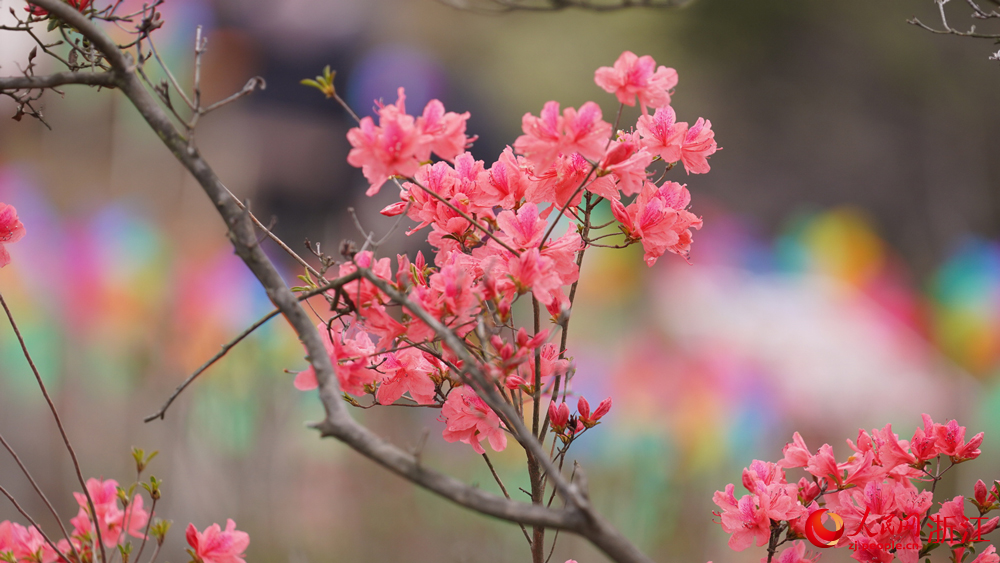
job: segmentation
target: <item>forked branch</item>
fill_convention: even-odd
[[[146,88],[128,56],[85,16],[61,0],[30,0],[78,31],[103,54],[112,68],[113,83],[129,100],[177,159],[199,183],[227,225],[229,237],[237,255],[243,260],[264,288],[270,300],[290,324],[305,347],[319,384],[319,395],[325,409],[325,419],[315,425],[324,435],[334,437],[393,472],[460,505],[484,514],[523,524],[565,530],[582,535],[614,560],[623,563],[645,563],[651,561],[595,511],[584,494],[574,485],[565,480],[543,450],[541,445],[491,385],[470,356],[463,367],[463,378],[478,391],[491,407],[512,423],[511,430],[530,454],[535,456],[567,504],[565,509],[557,509],[515,501],[490,493],[423,466],[419,457],[384,440],[356,422],[347,412],[333,367],[317,328],[259,244],[253,220],[225,188],[193,143],[184,137],[155,98]],[[469,353],[455,334],[370,271],[360,268],[358,273],[426,323],[460,359]]]

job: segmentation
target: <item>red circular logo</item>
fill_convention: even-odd
[[[814,545],[820,548],[828,548],[834,546],[844,533],[844,526],[843,519],[838,515],[825,509],[820,509],[813,513],[808,517],[804,527],[806,535],[810,542]],[[822,516],[825,512],[833,521],[835,525],[835,529],[831,530],[825,527],[822,522]]]

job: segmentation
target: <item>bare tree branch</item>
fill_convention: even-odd
[[[910,18],[907,23],[914,25],[932,33],[939,34],[953,35],[962,37],[994,40],[996,42],[1000,42],[1000,33],[985,33],[977,31],[976,26],[972,24],[967,31],[958,30],[949,23],[948,14],[945,7],[951,0],[932,0],[937,5],[942,28],[938,29],[924,23],[916,17]],[[988,20],[1000,18],[1000,12],[993,10],[987,12],[978,5],[975,0],[965,0],[972,10],[971,17],[980,20]],[[988,57],[992,60],[1000,60],[1000,52]]]
[[[319,383],[319,394],[326,412],[324,420],[314,425],[326,436],[333,436],[393,472],[458,504],[484,514],[519,523],[562,529],[582,535],[616,561],[623,563],[649,563],[649,559],[592,509],[585,495],[561,476],[536,439],[491,386],[473,361],[465,362],[465,373],[491,407],[507,417],[521,443],[548,473],[556,488],[567,501],[566,509],[554,509],[539,505],[517,502],[486,492],[423,466],[419,457],[387,442],[351,418],[343,402],[334,370],[319,333],[299,301],[259,245],[249,212],[240,207],[193,144],[183,137],[137,75],[131,60],[98,28],[82,14],[61,0],[30,0],[76,29],[102,52],[114,71],[115,83],[178,160],[200,184],[225,222],[236,253],[246,264],[264,288],[270,300],[290,324],[305,347]],[[430,326],[458,356],[473,359],[457,336],[370,271],[359,269],[359,273]]]
[[[484,13],[503,13],[517,11],[550,12],[573,8],[587,11],[602,12],[614,11],[631,8],[674,8],[689,5],[694,0],[437,0],[444,4],[458,9]]]
[[[78,84],[95,86],[114,87],[115,83],[115,75],[105,72],[62,72],[54,74],[42,76],[0,77],[0,91],[4,91],[51,88],[71,84]]]

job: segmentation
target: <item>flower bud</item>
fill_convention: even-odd
[[[407,203],[402,201],[387,206],[380,211],[383,216],[392,217],[398,216],[402,214],[406,211]]]
[[[585,398],[581,396],[578,400],[577,411],[581,419],[586,420],[590,419],[590,407],[589,403]]]
[[[549,404],[549,413],[550,423],[553,429],[557,432],[561,432],[566,426],[569,420],[569,410],[565,403],[557,403],[554,401]]]
[[[974,489],[974,494],[976,502],[979,506],[987,505],[988,500],[988,494],[987,489],[985,484],[982,480],[978,480],[975,484]]]

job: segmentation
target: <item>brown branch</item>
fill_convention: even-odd
[[[239,207],[195,147],[184,139],[154,98],[145,88],[126,57],[106,35],[82,14],[60,0],[31,0],[36,4],[75,28],[104,54],[116,73],[116,84],[177,159],[199,183],[225,222],[235,251],[263,286],[269,298],[290,324],[304,345],[319,383],[319,394],[326,412],[324,420],[314,425],[325,436],[333,436],[391,471],[464,507],[509,521],[572,531],[585,537],[619,563],[645,563],[651,561],[591,508],[585,497],[552,470],[549,476],[568,502],[567,508],[560,510],[505,499],[424,467],[417,456],[387,442],[351,418],[343,402],[333,367],[316,327],[257,242],[254,225],[247,212]],[[460,358],[470,356],[457,336],[411,303],[408,309],[431,327],[445,332],[439,335]],[[538,443],[524,428],[523,422],[513,419],[514,427],[530,451],[537,452],[547,470],[551,464]],[[487,385],[483,396],[488,402],[497,403],[505,414],[511,412],[497,392]],[[364,269],[358,271],[377,286],[387,284]],[[477,364],[473,360],[466,369],[474,372]]]
[[[575,0],[437,0],[441,3],[457,9],[487,14],[498,14],[516,11],[547,12],[559,11],[571,8],[596,12],[605,12],[621,10],[631,8],[674,8],[686,6],[694,0],[617,0],[611,1]]]
[[[0,77],[0,91],[8,91],[30,89],[43,89],[72,84],[111,87],[115,85],[115,77],[112,73],[104,72],[61,72],[55,74],[40,76]]]

